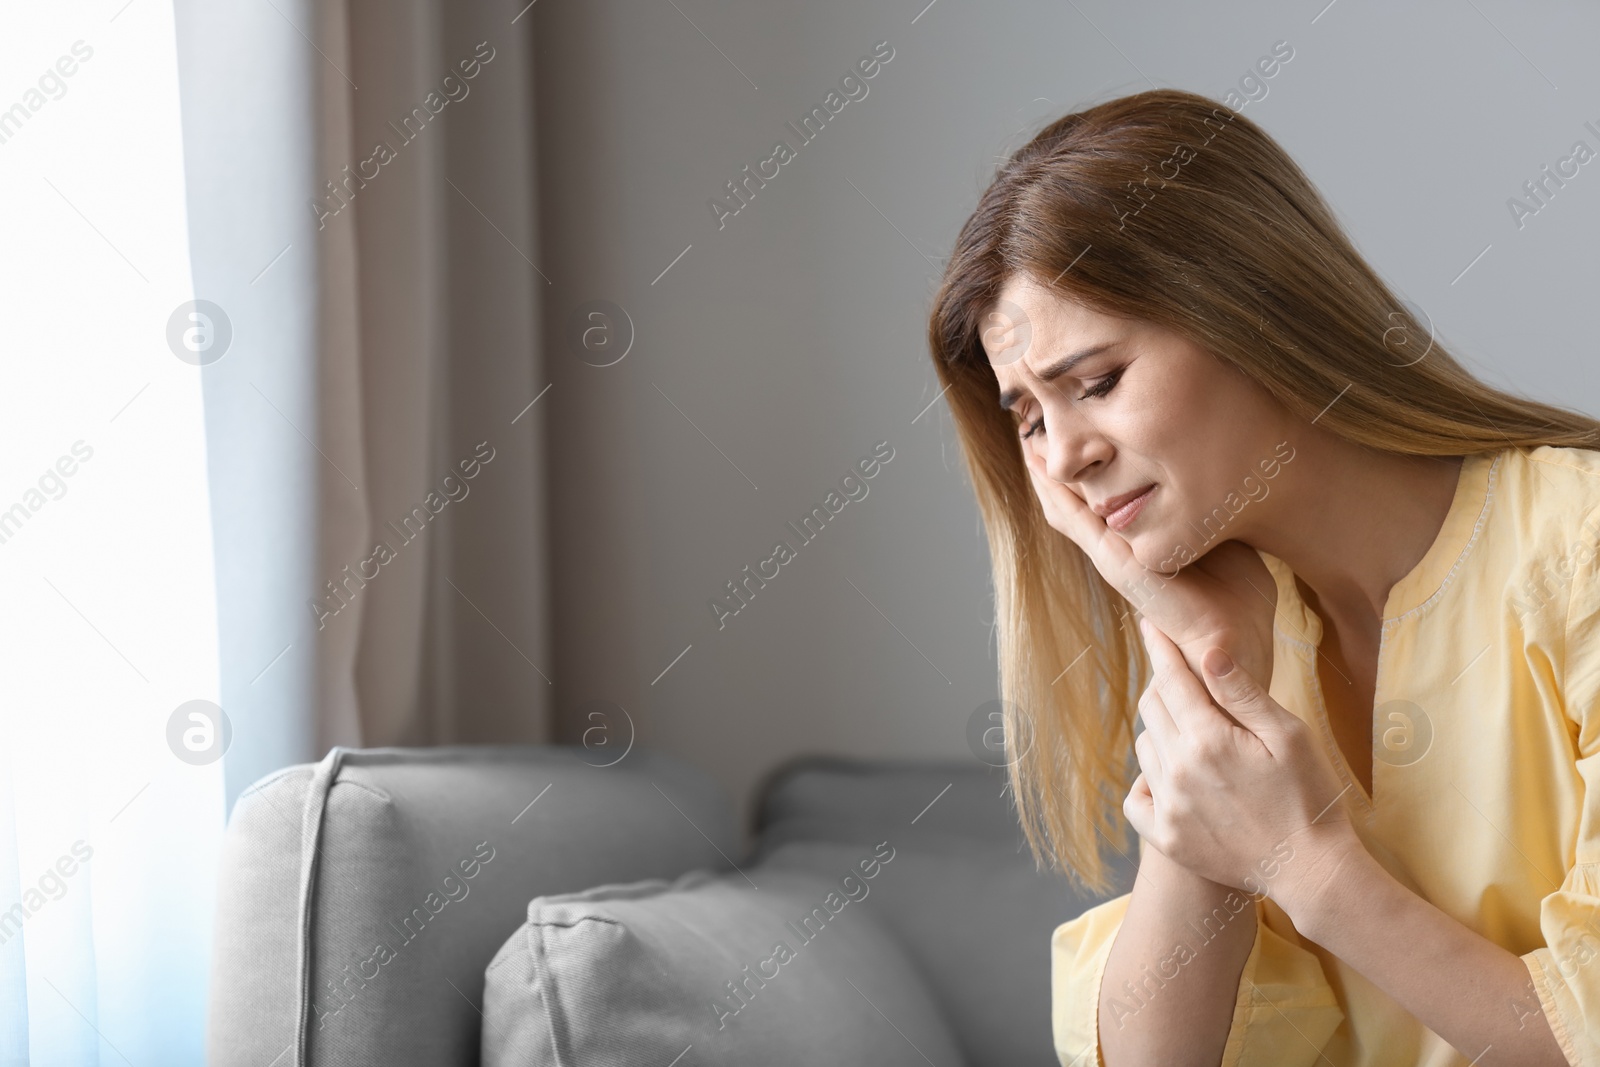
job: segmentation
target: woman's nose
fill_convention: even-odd
[[[1046,461],[1046,473],[1055,481],[1067,483],[1081,480],[1085,470],[1096,462],[1109,458],[1109,444],[1083,414],[1069,410],[1059,414],[1047,428],[1048,447]]]

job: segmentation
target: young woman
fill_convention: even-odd
[[[1005,163],[959,236],[931,315],[929,342],[962,442],[991,546],[1013,792],[1035,858],[1062,866],[1099,895],[1111,890],[1105,849],[1132,848],[1116,806],[1140,838],[1134,887],[1058,927],[1052,940],[1053,1027],[1061,1063],[1086,1065],[1600,1065],[1600,421],[1503,392],[1472,377],[1362,259],[1306,176],[1259,126],[1201,96],[1163,89],[1114,100],[1056,120]]]

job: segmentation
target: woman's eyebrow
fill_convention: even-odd
[[[1120,341],[1106,341],[1063,357],[1039,371],[1036,375],[1042,382],[1050,382],[1066,374],[1080,362],[1120,343]],[[1021,389],[1011,389],[1000,394],[999,405],[1004,410],[1008,410],[1023,394]]]

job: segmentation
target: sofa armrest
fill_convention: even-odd
[[[728,869],[740,849],[730,799],[708,776],[674,758],[637,747],[615,767],[592,766],[593,754],[576,745],[335,749],[319,764],[290,767],[258,781],[241,795],[232,813],[222,849],[208,1022],[208,1060],[217,1067],[297,1067],[478,1063],[484,969],[508,935],[522,923],[530,898],[608,883],[678,875],[693,868]]]

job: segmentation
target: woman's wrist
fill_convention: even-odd
[[[1141,855],[1139,877],[1148,881],[1153,894],[1161,897],[1164,903],[1181,906],[1193,905],[1206,910],[1226,901],[1230,896],[1243,897],[1247,895],[1243,890],[1216,882],[1171,859],[1149,844],[1145,844]]]
[[[1283,910],[1299,933],[1319,944],[1327,922],[1338,913],[1346,895],[1361,892],[1361,887],[1370,883],[1368,877],[1378,864],[1351,828],[1345,832],[1327,835],[1322,839],[1302,844],[1290,861],[1284,865],[1281,878],[1267,886],[1266,893]]]

